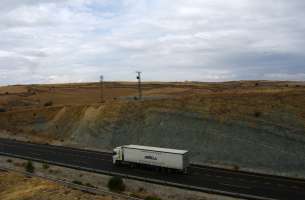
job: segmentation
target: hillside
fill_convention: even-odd
[[[46,143],[50,143],[111,151],[113,147],[126,144],[137,144],[187,149],[191,151],[191,162],[221,166],[253,171],[297,177],[305,177],[305,84],[301,82],[240,81],[242,82],[215,83],[145,83],[143,89],[145,98],[141,102],[132,98],[137,95],[137,89],[135,83],[105,83],[105,102],[100,103],[99,94],[100,89],[97,83],[83,84],[12,86],[0,88],[0,108],[4,109],[0,114],[2,137],[7,137]],[[50,106],[45,104],[51,102]]]

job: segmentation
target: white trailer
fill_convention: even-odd
[[[186,150],[182,150],[163,148],[135,145],[127,145],[123,146],[117,147],[113,150],[113,164],[124,164],[141,165],[156,166],[154,167],[173,169],[181,171],[186,172],[187,168],[189,164],[188,151]]]

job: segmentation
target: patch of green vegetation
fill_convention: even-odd
[[[43,169],[49,169],[49,165],[45,163],[42,165]]]
[[[118,176],[115,176],[110,179],[109,178],[108,187],[111,191],[120,192],[121,192],[125,190],[125,186],[124,182],[122,178]]]
[[[153,196],[149,196],[144,199],[146,200],[161,200],[161,198]]]
[[[35,169],[35,168],[32,162],[30,161],[28,161],[25,166],[25,170],[29,173],[34,173]]]
[[[75,180],[73,181],[72,182],[72,183],[80,185],[84,185],[83,184],[81,181]]]

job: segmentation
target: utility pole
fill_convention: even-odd
[[[139,98],[138,96],[139,100],[143,99],[142,98],[142,94],[141,81],[141,72],[139,71],[135,72],[137,73],[138,85]]]
[[[100,102],[103,103],[104,101],[104,78],[102,74],[100,77]]]

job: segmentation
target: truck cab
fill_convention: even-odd
[[[113,151],[113,157],[112,155],[113,160],[113,164],[117,164],[121,162],[120,161],[124,160],[123,159],[122,147],[116,147]]]

